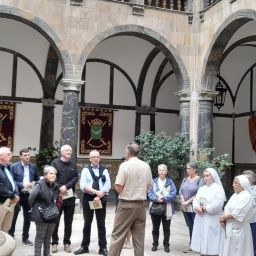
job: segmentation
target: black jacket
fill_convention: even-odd
[[[66,162],[63,161],[59,158],[56,159],[54,159],[51,164],[57,171],[57,177],[56,182],[58,183],[58,187],[65,185],[67,189],[68,189],[72,188],[75,193],[75,186],[78,180],[78,175],[76,163],[72,161]]]
[[[15,186],[15,187],[14,191],[12,185],[7,176],[4,169],[5,166],[1,164],[0,165],[0,203],[3,203],[7,198],[14,199],[15,197],[15,196],[19,194],[17,185],[16,184],[14,180]],[[12,176],[12,173],[9,166],[7,166],[11,174]]]
[[[22,161],[20,161],[11,165],[10,168],[12,172],[14,179],[19,189],[19,193],[24,188],[23,185],[24,172],[24,168],[21,162]],[[37,170],[34,164],[30,163],[29,164],[29,174],[30,182],[34,181],[38,181],[40,177],[39,176],[37,173]]]
[[[29,203],[32,208],[30,216],[32,221],[34,221],[40,223],[47,223],[45,222],[47,221],[43,220],[41,214],[40,209],[43,209],[53,203],[56,203],[58,198],[58,188],[56,184],[57,183],[53,183],[51,187],[49,183],[47,183],[45,179],[40,179],[36,184],[30,194],[28,199]],[[56,218],[46,222],[48,223],[57,223],[58,219],[59,218]]]

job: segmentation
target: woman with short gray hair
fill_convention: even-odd
[[[56,174],[57,172],[55,168],[51,166],[45,166],[43,171],[44,175],[44,178],[38,181],[34,187],[28,199],[29,202],[32,208],[31,215],[31,220],[35,221],[36,227],[36,234],[34,246],[34,256],[41,256],[41,250],[43,244],[43,256],[50,256],[50,245],[52,233],[58,219],[58,216],[52,219],[48,220],[44,219],[42,213],[43,209],[53,204],[57,204],[58,194],[58,190],[57,186],[55,182],[56,178]]]

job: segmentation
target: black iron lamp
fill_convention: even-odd
[[[220,108],[224,106],[225,100],[227,89],[223,83],[221,82],[220,77],[215,87],[215,91],[219,93],[215,96],[214,101],[214,107],[215,105],[218,109],[219,112]]]

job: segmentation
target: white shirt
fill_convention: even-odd
[[[88,187],[92,188],[93,182],[93,178],[90,173],[89,169],[86,167],[84,167],[81,173],[80,184],[80,188],[83,193],[85,191],[83,190],[87,187]],[[111,187],[111,183],[109,174],[107,169],[104,169],[103,174],[104,175],[105,175],[106,179],[105,183],[103,183],[101,178],[99,181],[99,190],[107,194],[108,194],[109,191]],[[95,175],[95,176],[99,177],[99,168],[92,168]]]
[[[163,180],[159,178],[158,181],[158,186],[160,191],[162,191],[166,182],[166,179]]]
[[[22,163],[24,171],[23,184],[23,185],[29,183],[30,183],[29,169],[29,165],[25,165]]]

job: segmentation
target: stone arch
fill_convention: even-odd
[[[187,91],[190,89],[189,78],[185,65],[179,54],[169,41],[159,34],[151,29],[145,27],[132,24],[133,25],[123,25],[117,26],[102,32],[98,35],[86,46],[81,54],[78,62],[78,66],[80,66],[82,71],[84,65],[89,55],[98,44],[108,38],[123,35],[127,35],[139,37],[148,41],[157,46],[161,48],[162,51],[170,62],[176,75],[177,80],[180,91]]]
[[[10,6],[0,5],[0,18],[4,18],[11,19],[21,22],[33,28],[47,39],[53,47],[57,53],[60,61],[63,72],[63,76],[66,78],[73,78],[73,66],[72,64],[70,55],[68,51],[64,47],[61,39],[60,38],[54,30],[43,20],[37,16],[31,15],[31,13],[29,13],[23,10],[13,6]]]
[[[217,81],[217,72],[219,67],[221,63],[222,58],[221,57],[224,52],[225,48],[233,34],[242,26],[248,22],[256,19],[256,10],[246,9],[245,10],[241,10],[234,13],[229,16],[221,25],[215,34],[209,47],[207,51],[204,59],[202,77],[201,79],[202,83],[202,90],[213,91],[215,85]]]

